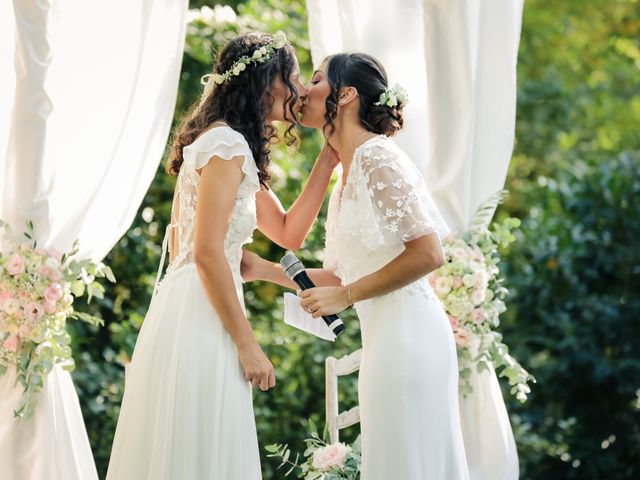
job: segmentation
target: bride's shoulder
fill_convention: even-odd
[[[372,138],[360,146],[358,152],[361,166],[365,172],[381,168],[389,168],[393,170],[406,169],[411,163],[406,154],[396,143],[393,139],[383,135],[379,135]]]
[[[242,150],[247,150],[250,155],[250,148],[243,134],[229,126],[225,124],[221,124],[213,126],[202,133],[189,145],[184,148],[186,149],[199,152],[207,152],[222,144],[228,147],[237,147]]]

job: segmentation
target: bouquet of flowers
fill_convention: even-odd
[[[451,234],[443,240],[443,247],[446,258],[445,264],[430,275],[429,281],[443,304],[454,332],[458,354],[461,394],[466,395],[473,393],[469,378],[474,367],[479,373],[488,367],[488,362],[492,363],[501,376],[506,376],[511,386],[511,393],[522,402],[526,401],[530,389],[528,383],[536,380],[508,353],[508,348],[502,341],[502,335],[495,330],[500,324],[499,315],[506,310],[504,300],[508,293],[500,276],[498,247],[504,247],[516,240],[512,232],[521,222],[515,218],[508,218],[499,223],[493,223],[491,230],[487,226],[497,206],[503,198],[504,192],[499,192],[481,206],[475,216],[470,229],[462,235]]]
[[[9,225],[0,220],[3,248],[0,252],[0,376],[4,375],[10,367],[14,367],[23,389],[23,394],[19,408],[13,413],[17,417],[30,417],[33,413],[46,378],[57,363],[69,371],[75,367],[71,354],[70,339],[65,327],[67,319],[78,319],[94,325],[102,325],[102,320],[88,314],[75,311],[73,307],[74,298],[86,294],[89,302],[93,297],[102,298],[104,289],[95,279],[103,276],[115,283],[112,271],[102,263],[93,263],[89,260],[71,259],[78,251],[77,240],[69,253],[62,254],[53,249],[38,248],[33,236],[33,224],[27,221],[27,231],[20,237],[14,235]]]
[[[297,453],[294,461],[290,460],[291,452],[287,445],[276,444],[267,446],[268,456],[280,458],[282,463],[277,468],[290,467],[284,476],[288,476],[297,470],[298,477],[307,480],[360,480],[361,447],[359,435],[352,445],[341,443],[329,444],[319,437],[314,423],[309,419],[309,425],[311,432],[311,437],[305,440],[307,447],[303,455],[307,459],[299,464],[300,457]]]

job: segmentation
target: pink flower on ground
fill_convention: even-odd
[[[467,331],[462,328],[459,328],[454,334],[455,340],[458,346],[465,348],[469,346],[470,342],[470,337]]]
[[[45,292],[44,296],[46,301],[49,303],[55,303],[63,294],[61,286],[56,283],[49,286]]]
[[[23,273],[25,270],[25,264],[24,259],[21,255],[17,254],[13,254],[8,260],[6,266],[7,272],[11,275],[17,275]]]
[[[485,319],[485,315],[484,310],[483,310],[479,308],[475,308],[471,313],[471,316],[473,320],[476,324],[481,324]]]
[[[19,337],[13,334],[12,333],[3,343],[3,348],[8,351],[12,352],[16,352],[19,342]]]
[[[459,322],[457,318],[451,315],[448,315],[448,318],[452,328],[454,331],[454,332],[458,329],[459,325]]]
[[[34,302],[29,302],[24,308],[25,315],[28,320],[32,321],[36,321],[40,319],[44,314],[44,308],[41,304]]]
[[[317,450],[313,455],[312,463],[314,468],[321,471],[327,471],[334,467],[341,467],[345,464],[346,457],[350,449],[345,445],[341,443],[337,443],[335,444],[326,446]]]

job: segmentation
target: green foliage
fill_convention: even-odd
[[[640,367],[639,284],[640,189],[640,90],[638,84],[640,16],[637,1],[556,2],[533,0],[526,2],[518,69],[519,80],[515,151],[506,186],[511,192],[499,214],[524,218],[516,243],[504,256],[505,283],[513,294],[502,322],[505,339],[516,357],[525,360],[538,381],[527,405],[508,403],[516,435],[523,479],[628,479],[640,477],[640,397]]]

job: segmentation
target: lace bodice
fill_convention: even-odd
[[[405,153],[390,139],[384,136],[377,136],[367,141],[356,149],[343,189],[341,181],[337,182],[330,199],[326,229],[326,245],[324,266],[335,273],[346,284],[380,269],[405,250],[404,243],[434,232],[442,239],[448,232],[448,228],[426,188],[422,175]],[[437,298],[425,277],[401,290],[424,294],[432,298]]]
[[[174,258],[167,270],[167,274],[193,262],[193,249],[196,205],[200,177],[199,170],[205,166],[214,155],[226,161],[238,156],[244,156],[242,167],[244,176],[236,194],[236,198],[224,244],[225,252],[235,278],[241,281],[240,270],[240,263],[242,252],[242,245],[250,242],[256,225],[256,214],[255,195],[260,189],[258,170],[255,164],[252,153],[243,135],[225,125],[211,128],[200,136],[191,144],[185,147],[183,153],[184,161],[177,179],[171,215],[172,221],[167,232],[169,247]]]

